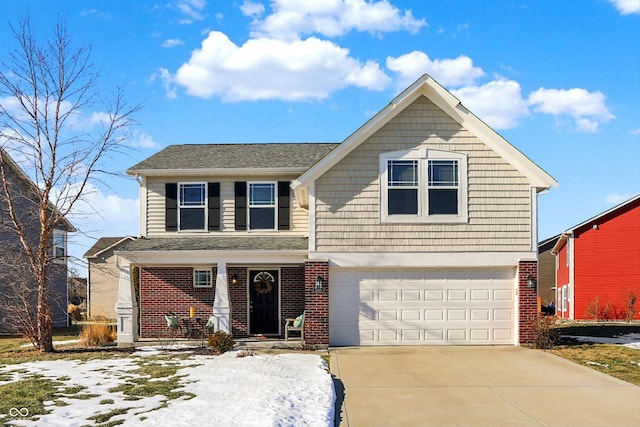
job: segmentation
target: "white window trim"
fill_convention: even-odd
[[[178,207],[177,216],[177,228],[178,232],[195,232],[197,233],[202,232],[206,232],[208,229],[208,182],[179,182],[177,189],[177,209]],[[200,206],[183,206],[181,203],[181,187],[185,185],[204,185],[204,205]],[[203,209],[204,213],[204,225],[203,229],[195,229],[183,230],[181,227],[181,218],[180,211],[183,209]]]
[[[384,223],[468,223],[468,210],[467,155],[459,153],[422,148],[420,149],[382,153],[379,157],[380,187],[380,220]],[[458,215],[428,215],[428,178],[427,164],[428,160],[458,160]],[[415,160],[418,159],[418,215],[388,215],[388,173],[387,166],[389,160]]]
[[[203,266],[194,266],[193,269],[193,275],[192,280],[194,289],[195,288],[212,288],[213,286],[213,280],[212,269],[211,267]],[[196,282],[196,273],[198,272],[202,272],[205,271],[209,273],[209,283],[206,285],[198,285]]]
[[[52,257],[57,260],[65,260],[68,254],[67,249],[68,251],[67,232],[64,230],[58,229],[54,229],[52,237]],[[56,245],[57,237],[62,236],[63,240],[63,256],[56,256],[56,249],[60,246]]]
[[[248,181],[247,184],[247,216],[246,220],[247,224],[247,231],[252,232],[274,231],[278,231],[278,185],[277,181]],[[274,202],[273,206],[267,206],[263,205],[251,206],[251,185],[255,184],[269,184],[274,186]],[[274,228],[251,229],[251,208],[274,208]]]

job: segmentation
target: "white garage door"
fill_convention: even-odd
[[[393,271],[387,270],[372,271],[331,268],[330,273],[330,343],[335,346],[358,345],[425,345],[514,344],[514,284],[515,270],[448,270],[444,271],[422,270]]]

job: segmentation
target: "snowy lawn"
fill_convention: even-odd
[[[636,349],[640,349],[640,333],[632,333],[614,337],[594,337],[588,336],[566,335],[562,337],[574,339],[580,342],[592,343],[609,344],[618,344],[627,347]]]
[[[318,355],[301,353],[239,357],[235,350],[219,356],[205,356],[184,352],[166,352],[149,348],[126,357],[85,361],[73,360],[42,361],[0,366],[0,395],[36,387],[35,395],[47,388],[51,388],[50,399],[43,402],[30,402],[27,394],[24,403],[12,402],[0,402],[0,424],[27,426],[38,425],[57,426],[113,425],[186,426],[333,426],[335,394],[333,383],[325,362]]]

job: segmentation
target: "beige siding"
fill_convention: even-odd
[[[201,177],[190,177],[186,179],[178,177],[154,178],[148,178],[147,185],[147,223],[148,237],[175,236],[176,232],[165,232],[165,183],[172,182],[220,182],[221,208],[221,232],[235,232],[234,223],[235,208],[234,191],[234,181],[275,181],[292,180],[296,178],[292,176],[287,178],[253,177],[227,177],[223,178]],[[307,211],[299,207],[291,191],[290,231],[281,231],[282,234],[289,234],[306,235],[308,231],[308,216]],[[187,233],[181,232],[180,235],[197,235],[210,234],[207,232],[195,232]]]
[[[119,271],[116,265],[113,251],[110,250],[104,253],[96,259],[89,260],[89,276],[90,280],[89,289],[89,315],[94,318],[100,316],[110,319],[116,319],[115,305],[118,297]]]
[[[474,136],[425,98],[421,97],[316,181],[315,188],[316,206],[316,251],[321,252],[383,251],[422,251],[426,252],[459,251],[528,251],[531,246],[531,214],[530,187],[526,178]],[[386,152],[426,147],[431,149],[461,153],[468,155],[468,224],[421,224],[381,223],[380,216],[379,155]]]

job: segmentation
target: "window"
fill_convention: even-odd
[[[178,205],[179,212],[178,219],[178,224],[179,230],[205,230],[206,206],[206,183],[180,183],[178,187],[179,196]]]
[[[212,278],[211,269],[193,269],[193,279],[194,287],[201,288],[212,287]]]
[[[249,183],[249,229],[252,230],[266,229],[271,230],[275,229],[276,219],[276,184],[272,182],[270,183]]]
[[[380,156],[381,192],[381,222],[421,222],[458,223],[467,221],[466,173],[466,156],[458,153],[435,150],[419,149],[399,152],[385,153]]]
[[[64,258],[66,255],[66,232],[62,230],[54,230],[53,237],[53,258]]]

